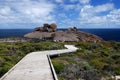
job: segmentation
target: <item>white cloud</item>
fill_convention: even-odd
[[[10,7],[4,6],[5,7],[1,7],[0,10],[0,15],[8,15],[12,13],[12,11]]]
[[[64,13],[68,16],[60,21],[62,25],[63,24],[67,26],[80,26],[90,28],[103,28],[107,27],[107,28],[120,25],[120,10],[115,8],[114,4],[112,3],[108,3],[100,5],[94,6],[89,3],[90,0],[83,3],[86,5],[76,4],[62,4],[62,6],[67,12],[71,11],[73,11],[69,14]],[[78,17],[76,16],[78,12],[79,16]],[[73,16],[70,16],[71,15]]]
[[[79,0],[80,3],[85,4],[87,4],[91,1],[89,0]]]
[[[80,14],[85,15],[86,14],[90,16],[92,16],[93,14],[93,16],[102,12],[106,12],[114,9],[114,5],[109,3],[108,4],[98,5],[99,6],[86,5],[82,8]]]
[[[104,23],[108,21],[107,18],[107,14],[105,15],[101,14],[105,12],[107,13],[108,11],[108,15],[110,10],[111,12],[114,8],[114,5],[109,3],[110,4],[105,4],[96,6],[86,5],[81,9],[80,13],[80,17],[79,18],[82,24],[83,23]]]
[[[65,2],[63,1],[65,0],[56,0],[56,2],[61,3]]]
[[[67,15],[65,13],[61,13],[57,15],[59,16],[57,17],[63,18],[67,18]]]
[[[77,0],[71,0],[69,1],[73,3],[79,1]]]
[[[55,5],[54,4],[44,0],[45,1],[40,0],[42,1],[36,1],[26,0],[18,1],[20,2],[13,0],[6,0],[9,1],[15,1],[13,2],[9,2],[3,3],[6,5],[1,5],[0,8],[0,23],[40,23],[51,22],[55,22],[54,17],[51,13],[54,12]],[[2,21],[3,20],[5,21]]]
[[[88,29],[88,26],[95,28],[98,28],[96,27],[101,28],[106,28],[104,27],[109,28],[116,26],[118,27],[119,24],[120,26],[120,9],[116,9],[114,6],[114,4],[110,3],[105,4],[96,6],[88,5],[84,5],[83,8],[82,7],[80,12],[79,19],[79,25],[86,26],[86,24]]]
[[[98,12],[102,12],[114,9],[114,4],[110,3],[106,4],[100,5],[94,8],[95,11]]]
[[[70,10],[75,11],[75,14],[78,10],[79,12],[82,7],[80,4],[61,4],[60,6],[66,11],[72,11]]]
[[[65,10],[68,10],[75,9],[76,5],[68,4],[70,5],[64,5]]]
[[[120,9],[116,9],[113,3],[108,3],[100,5],[98,5],[94,6],[90,4],[90,1],[92,0],[70,0],[69,3],[65,2],[65,0],[29,0],[5,0],[1,3],[0,4],[0,23],[5,23],[3,24],[10,23],[18,23],[22,24],[25,23],[39,24],[55,22],[65,27],[66,26],[80,26],[78,25],[84,26],[88,26],[88,25],[92,27],[97,27],[103,26],[107,24],[115,24],[120,25]]]
[[[114,23],[120,24],[120,9],[116,9],[111,11],[110,12],[107,16],[107,18],[112,22],[116,22]]]

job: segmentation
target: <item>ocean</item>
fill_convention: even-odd
[[[115,41],[119,41],[120,43],[120,29],[81,29],[79,30],[83,31],[94,34],[101,37],[102,38],[107,41],[111,40]],[[23,37],[23,35],[24,35],[35,30],[31,29],[0,29],[0,38],[13,37]]]
[[[26,34],[35,30],[31,29],[0,29],[0,38],[14,37],[22,37]]]
[[[107,41],[113,40],[111,41],[116,41],[120,42],[120,29],[80,29],[83,31],[94,34],[102,38]]]

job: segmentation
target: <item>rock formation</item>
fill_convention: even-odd
[[[57,29],[57,25],[54,23],[50,24],[51,25],[47,24],[44,24],[43,27],[39,27],[35,28],[35,31],[46,32],[55,32]]]
[[[78,31],[77,27],[72,27],[74,28],[68,28],[67,31],[72,31],[77,32]]]
[[[69,29],[62,31],[64,30],[58,30],[57,32],[57,25],[53,23],[53,24],[48,25],[50,24],[44,24],[43,27],[39,27],[35,28],[35,31],[31,33],[29,33],[25,35],[24,36],[24,37],[29,38],[35,38],[45,40],[46,39],[50,39],[57,42],[73,41],[75,41],[79,42],[77,41],[85,42],[99,42],[103,41],[103,39],[93,34],[87,33],[79,30],[75,27],[71,28],[67,28]]]

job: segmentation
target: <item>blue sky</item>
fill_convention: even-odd
[[[59,28],[66,28],[75,26],[79,28],[120,28],[120,0],[0,0],[0,29],[11,29],[15,28],[16,29],[20,28],[32,29],[36,27],[42,26],[43,23],[55,23],[57,24]]]

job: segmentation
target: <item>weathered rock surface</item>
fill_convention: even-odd
[[[43,27],[37,27],[36,26],[35,31],[46,32],[55,32],[57,29],[57,25],[54,23],[50,24],[51,25],[47,24],[44,24]]]
[[[64,30],[61,30],[57,31],[57,25],[55,24],[50,24],[52,25],[46,24],[45,23],[43,27],[35,28],[35,31],[27,34],[25,35],[24,36],[24,37],[29,38],[34,38],[46,40],[44,39],[50,39],[57,42],[73,41],[75,41],[79,42],[77,41],[86,42],[99,42],[103,41],[103,39],[93,34],[88,33],[81,31],[79,31],[76,27],[70,28],[66,30],[62,31]]]
[[[70,41],[79,41],[78,37],[77,39],[77,34],[71,33],[73,32],[62,31],[58,31],[54,33],[54,35],[53,40],[57,42],[61,42]]]
[[[29,38],[33,38],[42,39],[51,37],[51,34],[53,33],[44,32],[34,31],[36,32],[29,33],[25,35],[24,36],[24,37]]]

